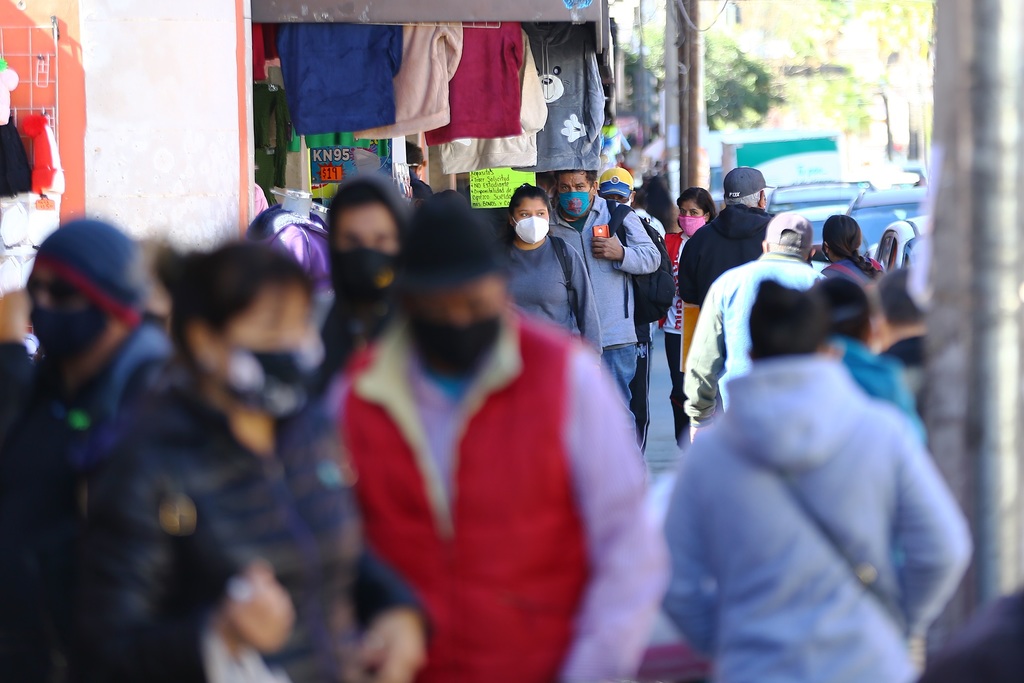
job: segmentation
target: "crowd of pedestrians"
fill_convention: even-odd
[[[813,229],[797,214],[768,215],[765,177],[742,167],[726,176],[724,210],[701,188],[688,188],[672,203],[660,179],[638,190],[628,170],[555,172],[550,189],[526,184],[514,191],[498,238],[460,194],[431,192],[421,180],[412,200],[399,197],[389,181],[367,176],[341,184],[325,227],[332,297],[320,298],[306,268],[274,240],[232,242],[206,253],[158,255],[147,269],[139,246],[112,225],[94,220],[71,221],[41,245],[26,291],[0,298],[0,681],[50,683],[155,682],[593,683],[634,679],[661,612],[709,664],[708,677],[723,682],[911,682],[921,674],[909,644],[922,638],[961,582],[972,551],[966,521],[927,451],[920,410],[925,323],[901,272],[887,274],[861,254],[861,230],[852,218],[832,218],[824,226],[825,273],[812,268]],[[643,455],[649,422],[649,378],[657,327],[664,331],[675,436],[682,452],[668,511],[652,512]],[[961,678],[928,672],[924,680],[1011,680],[969,676],[1022,623],[1019,599],[1006,601],[936,661]],[[23,339],[30,325],[43,350],[30,356]],[[170,302],[170,311],[150,312],[155,288]]]

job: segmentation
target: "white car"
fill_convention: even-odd
[[[925,216],[892,222],[884,231],[873,256],[887,272],[907,267],[912,263],[914,248],[918,244],[922,229],[926,220]]]

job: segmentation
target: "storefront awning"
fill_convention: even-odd
[[[602,21],[605,0],[469,0],[353,0],[340,2],[336,0],[252,0],[253,21],[266,23],[324,21],[360,23],[391,23],[457,21],[569,21],[577,23]]]

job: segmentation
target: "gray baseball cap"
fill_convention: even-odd
[[[797,213],[783,213],[774,217],[769,223],[766,230],[766,241],[770,244],[796,250],[805,251],[811,249],[814,237],[812,225],[807,219]],[[799,245],[791,243],[783,244],[783,235],[788,232],[793,233],[799,236]]]
[[[763,190],[767,187],[763,174],[757,169],[750,167],[738,167],[727,174],[723,183],[725,199],[736,199],[754,194]]]

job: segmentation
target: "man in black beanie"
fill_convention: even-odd
[[[427,201],[414,217],[398,281],[399,313],[375,344],[355,358],[341,401],[341,435],[358,476],[356,485],[369,545],[407,580],[426,605],[433,635],[423,680],[495,681],[614,680],[634,674],[667,578],[664,542],[644,515],[644,471],[624,405],[596,355],[562,332],[516,314],[510,304],[502,254],[496,242],[465,201]],[[534,620],[533,612],[542,604],[545,618]]]
[[[28,296],[13,293],[0,301],[0,573],[0,667],[5,681],[53,681],[57,667],[67,660],[73,617],[76,543],[87,496],[88,483],[98,469],[121,419],[140,394],[151,384],[170,353],[170,344],[158,327],[141,323],[147,295],[146,278],[138,245],[117,229],[101,221],[79,220],[62,227],[40,246],[27,287]],[[30,321],[45,354],[38,366],[32,365],[22,341]]]

